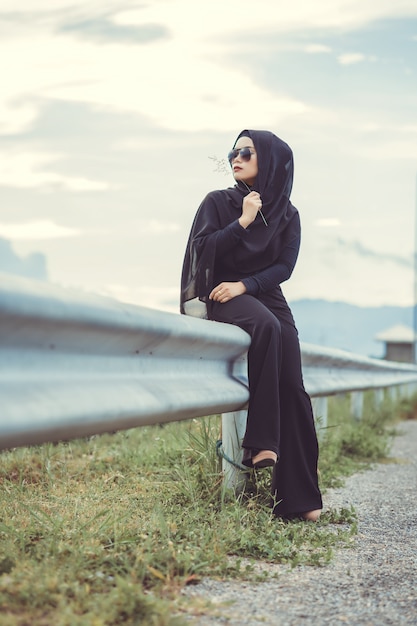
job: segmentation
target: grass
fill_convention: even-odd
[[[329,562],[336,547],[351,545],[356,529],[356,514],[352,509],[326,512],[318,525],[299,521],[283,522],[272,517],[269,505],[269,469],[261,474],[238,499],[224,490],[220,464],[214,447],[220,431],[220,416],[164,425],[147,427],[70,442],[10,450],[0,454],[0,625],[15,626],[100,626],[148,624],[155,626],[179,626],[190,621],[184,618],[203,609],[179,594],[182,586],[196,582],[203,576],[260,579],[265,576],[256,567],[256,561],[319,566]],[[320,477],[322,489],[339,484],[343,476],[385,456],[392,436],[393,407],[388,403],[375,412],[368,397],[362,422],[353,422],[349,417],[348,397],[331,399],[329,426],[322,435]],[[396,415],[415,414],[416,400],[396,409]]]
[[[329,398],[329,425],[323,432],[318,429],[319,436],[323,439],[319,463],[322,487],[326,488],[340,486],[343,482],[343,478],[359,470],[368,468],[371,463],[384,459],[389,450],[391,441],[396,432],[394,423],[403,417],[405,402],[394,403],[387,398],[379,408],[374,407],[373,394],[370,392],[365,394],[363,419],[359,421],[354,419],[350,415],[350,398],[349,394]],[[415,401],[417,407],[417,397]]]

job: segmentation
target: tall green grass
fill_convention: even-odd
[[[165,426],[146,427],[76,441],[11,450],[0,454],[0,624],[10,626],[37,625],[44,626],[101,626],[147,624],[158,626],[180,626],[187,615],[197,614],[202,608],[181,597],[179,590],[185,585],[195,583],[203,576],[262,579],[254,566],[257,560],[292,564],[323,565],[331,559],[335,547],[349,546],[356,531],[354,510],[328,511],[317,525],[299,521],[285,522],[272,518],[269,499],[269,469],[252,477],[245,490],[238,498],[225,490],[215,444],[220,432],[220,416],[214,416]],[[368,403],[363,421],[355,424],[350,418],[347,398],[336,398],[331,401],[329,427],[321,435],[320,479],[322,489],[338,484],[342,476],[385,456],[392,435],[393,407],[386,403],[378,412]]]
[[[324,488],[335,487],[343,483],[343,478],[358,470],[367,468],[369,464],[384,458],[388,452],[392,438],[395,434],[395,422],[402,418],[404,402],[396,403],[387,398],[381,406],[375,408],[373,392],[367,392],[364,398],[363,418],[359,421],[351,417],[350,394],[342,395],[329,398],[329,425],[324,431],[317,430],[322,439],[320,459],[319,464],[321,475],[321,483]]]

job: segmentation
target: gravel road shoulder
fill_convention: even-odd
[[[293,569],[280,565],[267,565],[268,571],[279,575],[270,581],[256,584],[244,582],[204,580],[198,585],[183,591],[186,595],[212,601],[218,608],[215,615],[200,616],[197,620],[199,626],[227,624],[231,626],[285,625],[289,626],[330,625],[348,624],[358,626],[417,625],[417,421],[400,422],[391,450],[389,462],[374,465],[372,469],[349,477],[342,488],[330,490],[324,495],[324,508],[355,507],[358,515],[358,532],[353,549],[339,549],[330,565],[321,568],[302,566]]]

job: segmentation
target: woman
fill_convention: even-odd
[[[275,515],[287,518],[298,516],[315,522],[319,517],[322,505],[317,476],[318,445],[310,399],[303,386],[299,340],[291,312],[279,285],[289,278],[296,262],[300,243],[300,223],[298,211],[289,200],[293,178],[293,163],[292,152],[288,145],[269,131],[244,130],[239,135],[228,157],[236,183],[235,187],[209,193],[200,205],[191,230],[183,266],[181,296],[181,313],[192,314],[192,305],[203,305],[209,319],[238,325],[251,335],[251,343],[248,353],[248,375],[250,396],[246,432],[242,443],[244,465],[255,468],[273,466],[272,487]]]

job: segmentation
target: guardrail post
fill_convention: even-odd
[[[384,390],[383,388],[379,388],[374,390],[374,405],[376,409],[380,408],[384,401],[385,395]]]
[[[314,417],[316,424],[318,435],[320,437],[322,433],[320,432],[323,431],[324,432],[327,427],[328,417],[328,400],[326,396],[312,397],[311,399]]]
[[[243,451],[241,445],[246,428],[247,410],[242,410],[233,412],[222,414],[222,446],[224,454],[228,456],[234,463],[241,464],[243,455]],[[226,459],[222,458],[222,467],[224,475],[224,484],[226,488],[231,488],[237,491],[242,489],[246,481],[246,477],[244,472],[236,467]]]
[[[364,396],[363,392],[359,391],[355,391],[351,393],[351,413],[353,417],[357,420],[361,420],[363,413],[363,408]]]
[[[399,395],[399,389],[397,385],[395,385],[390,387],[389,387],[388,391],[389,393],[389,397],[392,403],[396,403],[398,401]]]
[[[399,385],[399,394],[400,398],[409,398],[411,395],[411,385],[407,384],[401,384],[403,385]]]
[[[412,382],[408,384],[408,397],[412,397],[417,391],[417,386],[416,382]]]

